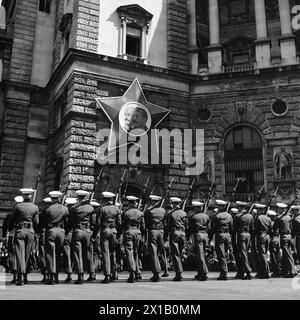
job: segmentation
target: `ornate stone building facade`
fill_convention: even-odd
[[[299,183],[300,173],[299,133],[300,129],[299,103],[300,99],[299,51],[300,45],[298,31],[292,28],[293,11],[298,2],[293,0],[152,0],[121,1],[113,0],[2,0],[0,28],[0,132],[1,136],[0,193],[0,216],[2,220],[13,204],[13,199],[21,186],[35,186],[39,172],[41,176],[37,195],[37,203],[52,189],[65,189],[69,182],[68,195],[80,188],[92,190],[95,177],[100,169],[96,157],[98,144],[97,135],[99,129],[110,125],[108,118],[97,106],[95,98],[121,96],[137,77],[148,101],[171,110],[162,125],[170,129],[203,128],[205,133],[205,170],[197,179],[199,196],[206,193],[211,180],[217,184],[216,195],[229,198],[238,177],[241,181],[237,191],[239,197],[248,199],[264,185],[266,195],[279,185],[278,198],[290,199]],[[191,178],[184,175],[184,165],[131,166],[126,177],[130,192],[143,193],[146,177],[150,176],[148,190],[155,186],[161,194],[173,177],[172,195],[185,196]],[[96,194],[108,187],[116,191],[125,166],[112,165],[104,167],[104,177]]]

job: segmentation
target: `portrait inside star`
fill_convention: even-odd
[[[146,107],[141,104],[137,102],[129,102],[122,107],[119,116],[119,122],[122,129],[129,134],[135,136],[139,136],[144,134],[150,129],[151,123],[151,116],[149,112]]]

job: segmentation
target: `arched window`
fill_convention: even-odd
[[[238,178],[241,178],[237,190],[238,197],[247,200],[254,193],[258,191],[264,182],[263,165],[262,142],[260,136],[256,130],[248,126],[239,126],[232,129],[225,138],[224,145],[225,178],[225,190],[227,195],[231,194]]]

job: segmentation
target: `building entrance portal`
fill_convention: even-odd
[[[232,129],[225,138],[224,149],[225,179],[225,192],[227,196],[231,195],[234,187],[239,179],[240,181],[236,190],[236,198],[242,200],[249,201],[258,191],[264,183],[263,155],[262,150],[262,142],[261,138],[256,130],[247,126],[240,126]]]

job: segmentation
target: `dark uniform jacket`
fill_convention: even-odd
[[[47,227],[57,227],[55,226],[63,227],[63,223],[66,218],[68,215],[68,209],[64,205],[57,203],[50,205],[49,207],[44,210],[43,218],[44,218],[43,224]]]
[[[212,234],[215,233],[228,232],[232,233],[233,223],[232,215],[227,212],[220,212],[216,214],[212,220],[211,226],[211,230]]]
[[[281,234],[290,234],[291,232],[292,217],[287,214],[282,217],[277,219],[274,224],[274,227],[278,227],[280,235]]]
[[[15,227],[21,226],[23,222],[24,223],[28,225],[28,224],[33,223],[34,227],[38,225],[38,218],[39,210],[37,206],[31,202],[24,201],[24,202],[16,204],[16,205],[13,210],[10,221],[9,222],[9,228],[12,229]]]
[[[259,234],[263,232],[270,234],[271,234],[272,230],[272,223],[271,219],[267,216],[263,214],[257,216],[254,223],[255,225],[255,234]]]
[[[296,215],[292,221],[292,235],[293,237],[298,236],[300,236],[300,215]]]
[[[122,222],[121,219],[121,214],[120,210],[117,206],[112,204],[108,204],[98,209],[97,212],[96,222],[95,231],[94,235],[98,233],[99,229],[110,228],[115,228],[119,231],[121,227]]]
[[[136,208],[130,208],[123,212],[122,217],[122,227],[125,231],[131,228],[135,228],[140,229],[143,233],[145,229],[145,224],[143,212]]]
[[[188,227],[189,234],[194,234],[199,232],[207,232],[207,234],[210,230],[210,220],[209,216],[205,213],[201,212],[192,212],[191,215],[190,213],[188,218],[189,224],[189,229]]]
[[[92,216],[94,213],[94,209],[87,201],[83,201],[80,203],[75,204],[71,207],[69,216],[70,224],[72,228],[76,228],[81,227],[82,223],[86,226],[91,227],[92,221]]]
[[[168,224],[169,226],[168,228],[170,232],[174,231],[175,230],[181,230],[185,231],[188,225],[187,213],[183,210],[179,209],[174,210],[176,211],[171,211],[168,216],[169,216],[169,220]]]
[[[146,229],[151,230],[155,230],[164,229],[166,221],[166,212],[164,208],[160,207],[158,208],[154,208],[147,211],[145,215],[145,221]]]
[[[253,216],[249,213],[240,213],[236,215],[235,216],[233,222],[234,227],[234,231],[238,233],[243,232],[248,232],[251,234],[253,233],[254,229],[254,221]]]

